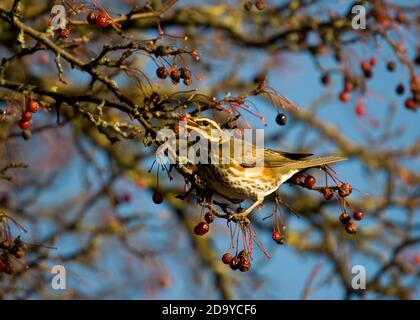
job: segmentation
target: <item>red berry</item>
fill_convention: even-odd
[[[9,240],[2,240],[4,241],[0,242],[0,249],[6,249],[10,248],[11,244]]]
[[[155,92],[153,92],[150,97],[150,101],[155,104],[157,104],[161,101],[161,97],[160,97],[159,93]]]
[[[342,91],[339,95],[339,97],[340,101],[344,102],[348,102],[350,99],[350,94],[346,91]]]
[[[414,99],[409,98],[407,99],[406,99],[404,104],[407,109],[415,111],[417,109],[416,102]]]
[[[281,238],[281,235],[279,231],[275,230],[273,230],[272,234],[272,238],[275,242],[279,242]]]
[[[394,71],[396,67],[396,63],[392,61],[388,61],[387,64],[387,69],[390,71]]]
[[[287,120],[287,116],[283,113],[279,113],[276,117],[276,119],[275,120],[278,125],[282,126],[286,125]]]
[[[290,183],[295,184],[299,184],[303,183],[304,179],[305,179],[304,175],[300,172],[299,172],[295,174],[289,179],[289,181]]]
[[[170,73],[170,77],[173,83],[175,84],[179,83],[181,75],[179,71],[175,68],[174,67]]]
[[[102,27],[106,27],[110,24],[110,20],[106,14],[99,14],[97,17],[95,22],[97,26]]]
[[[369,61],[370,66],[375,66],[377,61],[376,62],[376,58],[375,57],[371,57]]]
[[[343,183],[339,188],[339,194],[341,197],[345,197],[352,193],[352,186],[348,183]]]
[[[309,189],[312,189],[316,182],[316,181],[315,177],[314,177],[310,175],[306,176],[306,177],[304,181],[304,186]]]
[[[398,84],[396,88],[396,92],[398,95],[402,95],[404,93],[405,89],[404,85],[401,83],[399,84]]]
[[[31,123],[31,121],[24,121],[22,118],[18,123],[19,127],[23,130],[25,130],[29,128]]]
[[[24,111],[22,114],[21,119],[24,121],[31,121],[32,119],[32,113],[29,111]]]
[[[334,194],[331,188],[325,187],[325,189],[324,187],[322,191],[323,193],[324,199],[329,200],[333,197]]]
[[[237,270],[239,267],[240,261],[241,261],[239,257],[235,256],[236,257],[233,257],[230,263],[230,266],[232,270]]]
[[[29,100],[26,105],[26,110],[32,112],[32,113],[36,113],[39,109],[40,106],[39,105],[36,101],[30,100]]]
[[[6,265],[1,259],[0,261],[0,273],[4,271],[6,267]]]
[[[359,102],[359,104],[358,102],[355,108],[355,112],[357,116],[362,117],[364,116],[366,112],[365,105],[363,102]]]
[[[343,91],[348,92],[350,92],[354,89],[354,85],[352,81],[348,78],[346,78],[344,82],[344,86]]]
[[[163,201],[163,196],[160,192],[156,191],[156,193],[155,191],[152,198],[154,203],[157,204],[161,204]]]
[[[365,69],[367,70],[363,70],[364,76],[367,78],[371,78],[373,74],[372,70],[370,69]]]
[[[343,212],[339,217],[340,222],[344,223],[342,224],[347,224],[351,219],[350,215],[346,212]]]
[[[207,222],[201,221],[195,226],[194,231],[195,234],[200,236],[206,234],[209,230],[209,224]]]
[[[347,222],[345,226],[345,229],[347,233],[352,234],[356,233],[356,224],[351,222]]]
[[[230,253],[228,252],[226,253],[222,256],[222,262],[227,265],[230,264],[230,263],[232,259],[232,257]]]
[[[371,66],[369,62],[367,61],[362,61],[360,65],[362,70],[364,71],[372,69],[371,68]]]
[[[7,263],[4,269],[4,271],[5,273],[10,275],[14,273],[14,269],[13,266],[9,263]]]
[[[245,260],[241,260],[239,264],[239,269],[241,272],[245,272],[249,271],[250,267],[251,267],[251,263],[250,263],[249,259]]]
[[[167,77],[169,73],[169,72],[166,68],[162,66],[163,67],[158,67],[156,71],[157,78],[158,77],[162,79],[168,78]]]
[[[59,35],[61,39],[67,39],[70,35],[70,29],[64,28],[65,29],[61,29]]]
[[[358,221],[362,220],[364,215],[363,212],[359,211],[354,211],[353,214],[353,218]]]
[[[95,11],[91,11],[88,15],[87,17],[87,21],[90,25],[94,25],[96,24],[97,16],[96,12]]]
[[[210,224],[211,223],[214,221],[215,217],[213,213],[209,211],[209,213],[208,211],[205,215],[205,221]]]

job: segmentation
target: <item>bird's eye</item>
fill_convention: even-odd
[[[203,120],[202,123],[203,126],[208,126],[209,124],[210,123],[206,120]]]

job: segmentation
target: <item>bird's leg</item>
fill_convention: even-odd
[[[253,203],[249,208],[244,211],[240,213],[243,217],[247,217],[255,208],[262,204],[264,200],[264,196],[258,194],[256,202]]]

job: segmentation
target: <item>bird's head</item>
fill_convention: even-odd
[[[220,138],[224,141],[226,134],[221,128],[217,122],[211,119],[202,117],[203,118],[197,117],[188,117],[186,123],[187,121],[186,128],[189,130],[194,131],[198,133],[210,141],[220,142]]]

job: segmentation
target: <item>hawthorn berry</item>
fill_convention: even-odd
[[[370,66],[372,66],[372,67],[376,65],[377,62],[375,57],[371,57],[369,61]]]
[[[352,193],[352,186],[348,183],[343,183],[339,188],[339,194],[341,197],[345,197]]]
[[[365,78],[371,78],[373,74],[372,70],[369,68],[370,69],[363,70],[363,75],[364,73]]]
[[[250,263],[249,259],[245,260],[241,260],[239,263],[239,269],[241,272],[245,272],[249,271],[251,267],[251,263]]]
[[[325,200],[330,200],[333,196],[334,194],[331,188],[327,187],[326,187],[324,188],[323,188],[322,192]]]
[[[0,249],[9,249],[11,245],[10,241],[8,240],[2,240],[4,241],[0,242]]]
[[[229,252],[225,253],[222,257],[222,262],[227,265],[230,264],[230,263],[232,259],[233,258]]]
[[[180,77],[186,79],[190,79],[192,75],[191,76],[191,72],[188,68],[182,67],[180,69],[179,67]]]
[[[29,111],[24,111],[21,116],[21,119],[24,121],[31,121],[32,119],[32,113]]]
[[[155,191],[152,197],[153,202],[156,204],[161,204],[163,201],[163,196],[159,191]]]
[[[363,212],[359,211],[354,211],[353,214],[353,218],[358,221],[362,220],[364,216]]]
[[[348,91],[342,91],[339,95],[339,100],[343,102],[348,102],[350,99],[350,95]]]
[[[315,176],[314,178],[312,175],[308,175],[307,177],[306,175],[304,182],[304,186],[309,189],[312,189],[316,182]]]
[[[403,84],[401,83],[399,84],[398,84],[396,88],[396,93],[399,95],[401,95],[405,92],[405,88]]]
[[[169,75],[169,71],[165,67],[161,66],[162,67],[158,67],[156,71],[157,77],[161,79],[165,79]]]
[[[415,111],[417,107],[416,106],[416,101],[414,99],[408,98],[407,98],[404,103],[404,104],[407,109]]]
[[[170,77],[173,83],[175,84],[179,83],[181,76],[179,70],[178,70],[175,68],[173,68],[170,73]]]
[[[87,22],[91,25],[95,25],[96,23],[97,18],[98,16],[96,12],[95,11],[91,11],[87,16]]]
[[[188,86],[192,84],[192,79],[191,78],[187,78],[183,80],[184,85]]]
[[[156,105],[157,104],[161,101],[161,95],[160,97],[159,93],[155,92],[153,92],[150,97],[150,101]]]
[[[358,102],[360,103],[357,103],[355,108],[355,112],[357,116],[362,117],[364,116],[366,112],[365,105],[363,102]]]
[[[342,224],[347,224],[351,219],[350,215],[346,212],[343,212],[339,217],[340,222],[344,223]]]
[[[6,265],[4,269],[4,271],[5,273],[10,275],[14,273],[14,268],[10,263],[6,263]]]
[[[205,217],[205,221],[209,224],[213,222],[215,218],[214,214],[210,211],[206,213],[204,219]]]
[[[26,130],[30,127],[31,121],[26,121],[22,119],[18,122],[18,126],[21,128],[19,129]]]
[[[230,262],[230,266],[232,270],[237,270],[239,267],[240,261],[241,261],[239,257],[236,256],[232,258]]]
[[[352,234],[356,233],[356,224],[352,222],[347,222],[345,225],[345,229],[347,233]]]
[[[289,181],[290,183],[295,184],[299,184],[303,183],[303,182],[305,178],[303,174],[304,173],[299,172],[295,174],[289,179]]]
[[[272,235],[272,239],[277,242],[280,240],[281,236],[279,231],[275,230],[273,230]]]
[[[31,113],[36,113],[39,109],[39,103],[33,100],[29,100],[26,105],[26,111],[33,112]]]
[[[276,119],[275,120],[278,125],[282,126],[286,125],[287,121],[287,116],[283,113],[279,113],[276,117]]]
[[[387,65],[387,70],[391,72],[395,70],[396,68],[396,63],[393,61],[388,61],[386,67]]]
[[[195,234],[200,236],[205,234],[210,230],[209,225],[208,223],[204,221],[200,221],[194,228],[194,232]]]
[[[344,82],[343,88],[343,92],[350,92],[354,89],[354,85],[352,81],[353,80],[347,79]]]
[[[110,20],[108,16],[105,14],[102,13],[98,15],[95,21],[96,25],[100,27],[106,27],[110,24]]]
[[[360,65],[361,68],[364,73],[366,70],[370,70],[371,68],[371,64],[367,61],[362,61]]]
[[[65,39],[69,38],[70,34],[70,29],[66,28],[62,29],[60,29],[59,37],[62,39]]]

